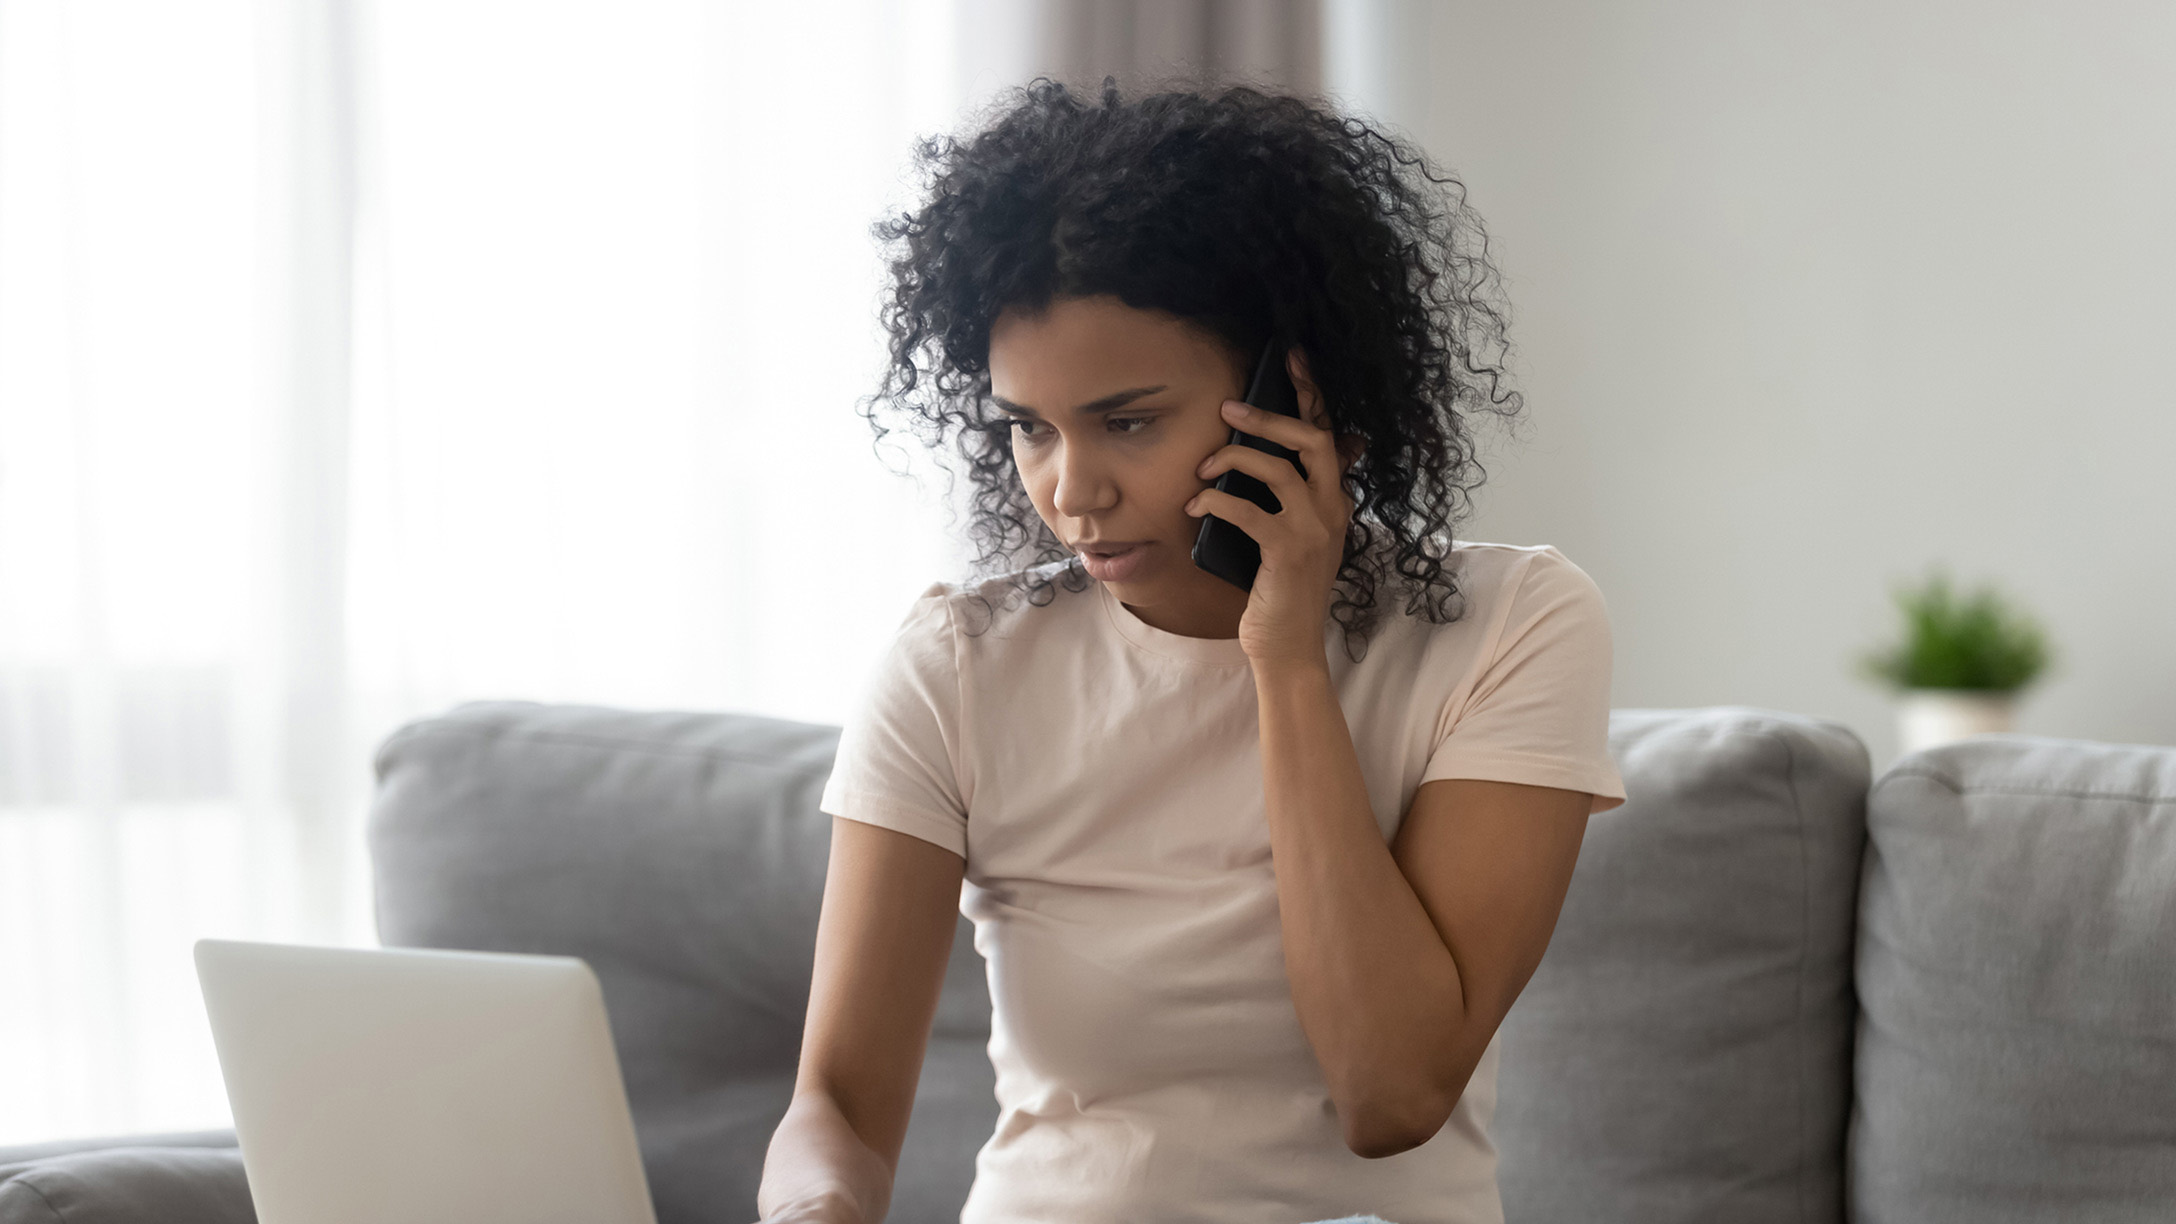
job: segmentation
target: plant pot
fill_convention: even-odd
[[[1909,689],[1899,695],[1898,722],[1901,753],[1909,753],[1981,734],[2013,731],[2016,694],[2004,691],[1957,689]]]

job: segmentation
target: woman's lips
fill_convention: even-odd
[[[1113,552],[1082,551],[1083,566],[1092,578],[1105,582],[1127,581],[1138,573],[1148,561],[1146,555],[1154,542],[1144,542]]]

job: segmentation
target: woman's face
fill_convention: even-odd
[[[1114,297],[1057,298],[1041,316],[1004,311],[992,325],[989,374],[996,407],[1010,419],[1014,460],[1028,495],[1050,529],[1072,550],[1133,543],[1132,555],[1107,564],[1088,553],[1087,570],[1147,623],[1168,631],[1196,637],[1234,637],[1248,594],[1194,565],[1189,554],[1201,521],[1183,509],[1195,494],[1214,483],[1196,474],[1201,461],[1230,440],[1231,426],[1220,414],[1223,401],[1242,397],[1247,369],[1215,338],[1166,314],[1133,309]]]

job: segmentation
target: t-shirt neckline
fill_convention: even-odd
[[[1205,666],[1232,667],[1250,666],[1250,661],[1238,638],[1200,638],[1174,634],[1151,625],[1141,619],[1121,602],[1102,581],[1095,581],[1098,597],[1112,626],[1125,640],[1145,651],[1162,656]]]

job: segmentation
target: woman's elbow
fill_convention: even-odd
[[[1456,1100],[1447,1105],[1431,1100],[1411,1103],[1402,1108],[1375,1107],[1353,1110],[1347,1117],[1343,1139],[1350,1150],[1364,1159],[1379,1159],[1400,1154],[1425,1144],[1437,1134],[1448,1119]]]

